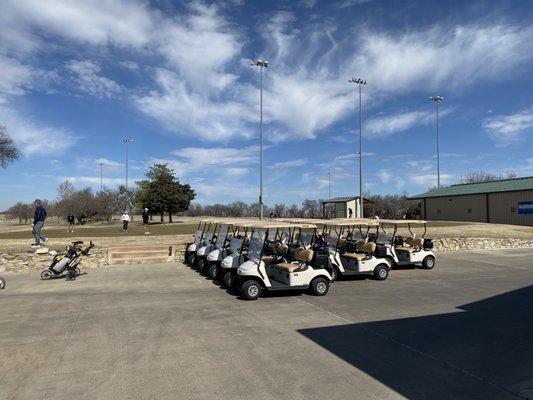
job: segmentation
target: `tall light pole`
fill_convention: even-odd
[[[328,175],[328,200],[331,200],[331,173],[329,170]]]
[[[123,142],[125,145],[125,184],[126,190],[128,187],[128,148],[129,143],[133,143],[135,141],[131,138],[125,138],[124,137]]]
[[[102,162],[99,163],[100,169],[100,192],[104,191],[103,190],[103,169],[104,163]]]
[[[435,102],[436,106],[436,130],[437,152],[437,188],[441,189],[440,188],[440,156],[439,123],[439,106],[440,102],[444,99],[442,96],[430,96],[429,99]]]
[[[259,60],[252,61],[251,64],[253,66],[259,67],[260,71],[260,194],[259,198],[260,208],[260,219],[263,220],[263,68],[268,68],[268,61],[261,59],[257,59]]]
[[[359,192],[360,196],[359,213],[359,217],[362,218],[364,217],[363,212],[363,170],[362,166],[363,162],[362,143],[362,86],[367,84],[367,81],[360,78],[352,78],[347,82],[357,84],[359,88],[359,162]]]

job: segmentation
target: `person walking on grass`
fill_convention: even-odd
[[[68,226],[67,229],[67,233],[72,232],[70,233],[74,233],[74,229],[75,217],[70,213],[67,217]]]
[[[34,202],[35,210],[33,223],[32,228],[32,232],[35,238],[35,242],[30,246],[34,248],[40,248],[41,244],[45,244],[48,242],[48,238],[44,237],[41,232],[47,215],[46,211],[43,205],[41,200],[37,199]]]
[[[128,230],[128,226],[130,219],[130,217],[127,211],[124,211],[124,212],[122,215],[123,228],[122,230],[123,232],[127,232]]]
[[[144,234],[146,235],[150,235],[150,232],[148,231],[149,219],[149,215],[148,208],[144,208],[142,215],[142,218],[144,226]]]

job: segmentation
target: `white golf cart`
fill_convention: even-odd
[[[194,241],[188,244],[186,248],[185,257],[185,262],[191,266],[195,266],[196,262],[196,254],[198,249],[204,245],[205,241],[205,237],[211,228],[211,224],[217,222],[209,219],[205,219],[200,221],[194,234]]]
[[[243,240],[239,238],[239,233],[242,228],[243,223],[238,221],[227,221],[223,223],[220,223],[216,239],[212,250],[207,255],[205,269],[209,277],[213,280],[221,279],[220,273],[222,269],[221,266],[222,261],[228,256],[235,253],[237,253]]]
[[[378,256],[376,252],[377,244],[369,240],[369,232],[372,227],[378,229],[379,225],[376,220],[366,219],[340,219],[336,220],[326,220],[322,223],[324,227],[320,236],[321,242],[317,250],[316,265],[328,269],[334,281],[340,275],[344,276],[357,275],[373,275],[376,280],[386,280],[393,265],[384,257]]]
[[[425,237],[427,230],[427,221],[421,220],[378,220],[382,231],[385,235],[378,235],[377,240],[379,244],[384,244],[385,253],[383,254],[393,266],[419,265],[426,269],[433,269],[436,263],[436,257],[433,251],[433,240]],[[398,228],[407,228],[410,236],[405,237],[398,234]],[[418,236],[411,230],[415,227],[424,228],[422,235]],[[393,228],[392,236],[388,235],[387,228]]]
[[[219,277],[220,277],[222,286],[230,289],[235,288],[237,271],[238,267],[247,260],[248,248],[250,240],[250,234],[253,226],[257,226],[265,224],[259,221],[244,221],[235,225],[236,229],[236,234],[230,238],[230,246],[228,250],[229,255],[226,256],[222,261],[220,265]],[[278,242],[277,250],[281,251],[285,250],[279,245],[288,243],[289,235],[288,231],[279,231],[280,236]],[[273,259],[273,256],[263,256],[267,260]],[[270,237],[275,237],[275,235]]]
[[[202,274],[206,274],[208,265],[207,260],[207,256],[215,247],[215,246],[221,226],[225,223],[217,219],[216,221],[211,221],[211,223],[207,230],[204,232],[204,236],[202,241],[199,246],[196,252],[195,262],[194,267]],[[224,231],[223,235],[224,237],[226,233]]]
[[[297,290],[310,289],[315,295],[322,296],[327,294],[332,277],[326,269],[311,266],[314,258],[313,241],[305,243],[304,235],[300,232],[302,228],[311,228],[315,233],[316,225],[291,224],[282,222],[253,225],[251,232],[250,241],[248,248],[247,260],[237,268],[237,287],[245,300],[256,300],[260,295],[262,290],[272,291],[281,290]],[[283,242],[283,231],[289,232],[289,246]],[[298,242],[304,245],[296,247]]]

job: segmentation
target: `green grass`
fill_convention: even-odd
[[[62,238],[71,236],[76,238],[91,237],[113,237],[140,236],[144,236],[144,226],[138,222],[134,222],[129,224],[128,232],[122,232],[122,225],[120,224],[97,226],[78,226],[74,228],[74,233],[66,233],[66,227],[51,226],[47,228],[46,225],[43,231],[44,236],[51,238]],[[180,223],[166,224],[154,223],[149,226],[149,230],[152,235],[164,235],[191,234],[195,231],[197,224]],[[31,230],[31,226],[29,226],[27,231],[4,232],[0,233],[0,239],[29,239],[33,238]]]

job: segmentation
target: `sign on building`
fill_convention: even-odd
[[[533,201],[525,201],[523,202],[519,202],[518,205],[518,214],[533,214]]]

